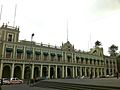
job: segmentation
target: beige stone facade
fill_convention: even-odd
[[[117,72],[117,63],[115,58],[111,58],[103,55],[103,48],[97,47],[95,47],[88,52],[84,52],[79,50],[76,50],[72,44],[68,41],[65,43],[63,43],[60,47],[56,46],[46,45],[41,43],[39,44],[34,42],[22,40],[19,41],[19,28],[15,27],[17,28],[10,27],[6,25],[2,25],[0,29],[0,78],[5,77],[9,78],[16,77],[17,77],[21,79],[28,79],[30,74],[30,77],[31,79],[36,78],[77,78],[83,76],[90,77],[91,74],[93,78],[94,77],[106,76],[106,72],[107,74],[114,75],[116,71]]]

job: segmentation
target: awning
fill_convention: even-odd
[[[81,58],[77,56],[76,59],[77,59]]]
[[[58,57],[62,57],[62,54],[57,54]]]
[[[55,53],[51,53],[51,56],[55,56]]]
[[[6,48],[7,53],[8,52],[12,52],[13,50],[13,48]]]
[[[48,52],[43,52],[43,53],[46,57],[48,54]]]
[[[37,55],[40,55],[42,53],[38,51],[35,51],[36,56]]]
[[[23,53],[23,50],[21,49],[17,49],[17,53]]]
[[[26,52],[27,54],[31,54],[34,53],[30,50],[27,50]]]
[[[68,58],[71,58],[73,56],[67,55]]]

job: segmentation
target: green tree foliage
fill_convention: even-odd
[[[119,73],[120,71],[120,55],[118,55],[117,58],[117,67]]]
[[[118,50],[118,46],[117,46],[113,44],[109,47],[109,51],[108,51],[111,57],[112,56],[117,56],[117,52],[116,51]]]
[[[101,46],[102,45],[100,41],[97,40],[95,43],[95,47]]]

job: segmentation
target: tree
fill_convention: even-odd
[[[112,56],[116,56],[117,54],[116,50],[117,51],[118,50],[118,46],[117,46],[113,44],[109,47],[109,51],[108,51],[111,57]]]
[[[117,57],[117,69],[119,73],[120,71],[120,53]]]
[[[95,47],[97,47],[101,46],[101,42],[97,40],[95,43]]]

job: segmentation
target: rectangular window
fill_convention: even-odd
[[[54,56],[51,56],[51,61],[54,61]]]
[[[44,55],[44,61],[47,61],[47,56]]]
[[[61,57],[58,57],[58,61],[60,62],[61,61]]]
[[[36,55],[36,60],[39,60],[39,56],[41,55]]]
[[[90,60],[90,64],[92,64],[92,60]]]
[[[21,59],[22,54],[21,53],[17,53],[17,59]]]
[[[27,54],[27,59],[31,59],[31,54]]]
[[[8,36],[8,41],[12,41],[12,35],[10,33]]]
[[[6,52],[6,58],[10,58],[11,56],[11,52]]]

